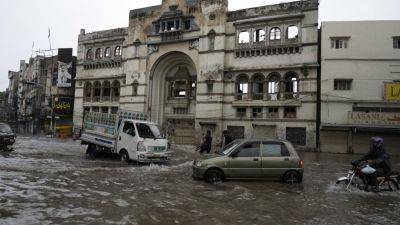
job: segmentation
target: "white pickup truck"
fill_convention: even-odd
[[[83,144],[88,144],[88,154],[92,153],[96,151],[106,151],[120,155],[122,160],[128,162],[132,160],[141,163],[166,163],[169,159],[168,142],[164,135],[161,132],[159,126],[155,123],[146,120],[146,114],[139,112],[123,111],[119,111],[118,114],[113,114],[90,112],[85,114],[83,130],[81,137]]]

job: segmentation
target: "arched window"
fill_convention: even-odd
[[[249,84],[249,80],[247,75],[243,74],[244,75],[239,75],[236,82],[236,99],[238,100],[242,100],[247,99],[248,89]]]
[[[238,42],[239,44],[243,44],[248,43],[250,42],[250,38],[249,33],[248,31],[243,31],[239,33]]]
[[[270,100],[274,101],[279,100],[280,84],[279,86],[280,78],[280,74],[275,72],[269,75],[267,81],[268,85],[268,100]]]
[[[91,102],[92,94],[92,86],[90,82],[86,82],[84,86],[84,101]]]
[[[99,102],[101,97],[101,83],[97,81],[94,84],[93,99],[94,102]]]
[[[120,82],[116,80],[112,84],[111,91],[112,101],[119,101],[120,97]]]
[[[116,46],[114,52],[114,56],[121,56],[122,54],[122,50],[120,46]]]
[[[214,30],[211,30],[208,35],[209,46],[209,50],[214,50],[215,48],[215,40],[216,34]]]
[[[299,83],[297,74],[294,72],[288,72],[285,76],[285,97],[286,99],[290,99],[297,98],[298,95],[298,91]]]
[[[256,42],[261,42],[265,41],[265,31],[262,29],[257,29],[254,31],[253,38],[253,42],[258,43]]]
[[[101,48],[97,48],[95,53],[95,57],[96,59],[100,59],[104,56],[103,55]]]
[[[292,25],[288,27],[287,30],[287,38],[290,39],[294,39],[298,38],[299,31],[297,26],[293,25]]]
[[[270,34],[270,40],[280,40],[281,38],[281,32],[280,28],[276,27],[275,27],[271,29]]]
[[[102,101],[110,101],[111,93],[111,89],[110,85],[111,86],[109,81],[105,81],[103,84],[103,90],[102,97]]]
[[[264,95],[264,75],[260,74],[256,74],[253,76],[252,83],[252,99],[255,100],[262,100]]]
[[[105,49],[105,53],[104,54],[106,58],[112,57],[111,56],[111,49],[112,48],[108,47]]]
[[[86,59],[91,60],[93,57],[92,49],[88,49],[86,53]]]

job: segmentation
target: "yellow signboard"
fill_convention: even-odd
[[[385,100],[390,101],[400,101],[400,82],[396,82],[392,83],[385,83]]]

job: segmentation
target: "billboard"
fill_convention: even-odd
[[[59,49],[58,52],[58,73],[57,86],[60,87],[70,87],[72,86],[73,70],[73,62],[72,49],[70,48],[68,49]]]
[[[385,83],[385,97],[384,95],[385,100],[390,101],[400,101],[400,82],[392,82],[388,83]]]
[[[74,99],[70,97],[57,97],[55,98],[54,99],[54,114],[57,116],[72,116],[73,114],[73,105]]]

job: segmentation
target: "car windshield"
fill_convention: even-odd
[[[218,150],[217,154],[222,155],[226,155],[228,154],[240,144],[240,141],[238,140],[236,140],[232,142],[224,147],[219,151]]]
[[[163,136],[158,126],[156,125],[151,124],[137,123],[136,125],[140,137],[145,138],[158,139],[162,139],[163,137]]]
[[[13,132],[12,131],[9,125],[5,124],[0,124],[0,132],[7,133]]]

